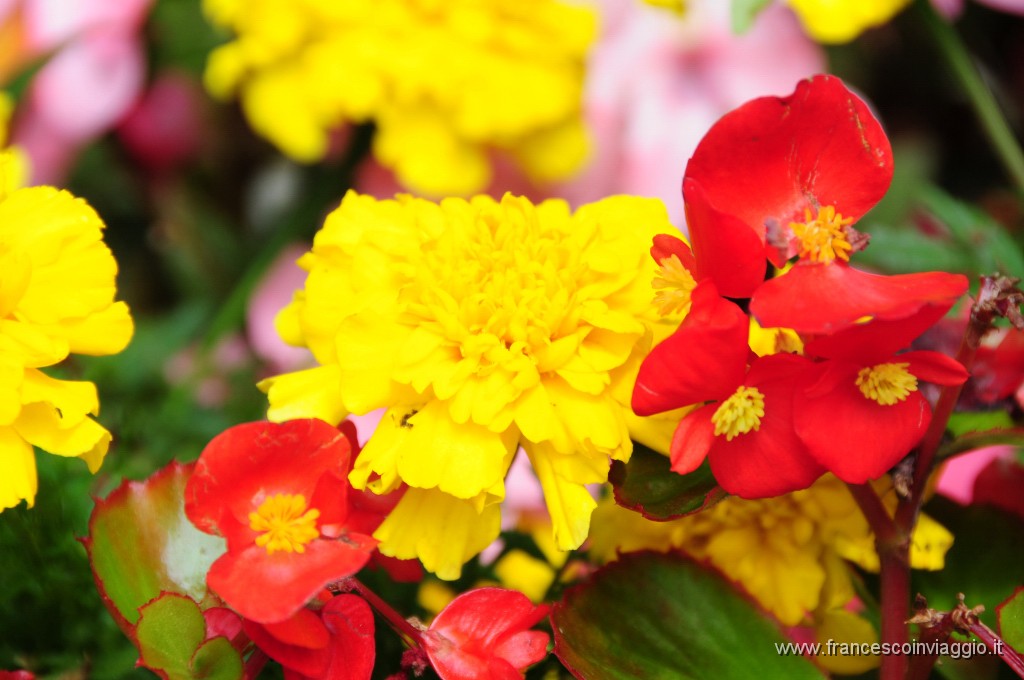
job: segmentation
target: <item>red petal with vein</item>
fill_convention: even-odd
[[[742,434],[729,441],[723,436],[716,436],[708,455],[712,472],[722,488],[731,494],[749,499],[772,497],[809,487],[825,472],[824,468],[812,457],[793,429],[793,398],[798,387],[803,384],[803,376],[810,365],[810,361],[794,355],[780,354],[760,358],[752,365],[745,384],[757,388],[764,396],[764,414],[758,430]]]
[[[309,677],[321,677],[330,662],[330,634],[318,614],[308,609],[300,609],[287,620],[270,626],[265,626],[249,620],[243,620],[243,628],[247,636],[268,656],[282,665],[287,670]]]
[[[906,362],[910,364],[908,368],[909,372],[921,381],[944,386],[953,386],[963,384],[969,377],[967,370],[956,360],[939,352],[927,351],[915,351],[897,355],[893,358],[893,362]]]
[[[843,481],[860,484],[881,476],[895,465],[919,442],[931,420],[931,408],[919,391],[910,392],[904,401],[886,406],[865,397],[855,383],[857,375],[863,365],[850,362],[831,361],[823,365],[818,378],[806,388],[812,396],[798,395],[794,415],[794,424],[797,434],[817,461]]]
[[[696,266],[695,275],[698,280],[709,278],[714,281],[723,297],[748,298],[764,280],[767,266],[763,227],[758,233],[750,225],[733,215],[720,211],[712,205],[700,184],[692,179],[685,179],[683,186],[687,225],[691,237]]]
[[[302,494],[309,502],[315,495],[327,501],[321,509],[320,524],[344,522],[347,490],[346,476],[350,465],[350,449],[348,440],[337,428],[317,419],[303,419],[279,423],[257,422],[232,427],[214,438],[203,451],[185,490],[187,516],[200,530],[227,537],[230,551],[249,544],[257,534],[249,528],[249,515],[264,499],[277,493]],[[318,487],[327,472],[337,481],[329,491]]]
[[[207,577],[208,586],[243,617],[261,623],[281,621],[291,616],[311,599],[328,583],[352,575],[364,566],[377,543],[374,539],[360,534],[349,534],[338,540],[316,539],[306,545],[303,553],[276,551],[272,554],[254,544],[241,551],[230,551],[218,559],[211,567]]]
[[[355,595],[342,594],[334,597],[325,604],[320,613],[324,623],[331,634],[330,652],[331,660],[326,674],[322,676],[322,680],[367,680],[371,677],[375,658],[374,620],[372,611],[366,601]]]
[[[715,440],[714,427],[711,418],[719,406],[719,403],[712,403],[689,413],[682,418],[675,430],[670,447],[671,469],[675,472],[681,474],[687,474],[694,471],[702,464]]]
[[[544,659],[549,636],[545,632],[528,630],[547,615],[548,609],[545,605],[535,606],[523,593],[499,588],[481,588],[459,595],[437,616],[423,635],[423,644],[432,665],[442,680],[500,680],[522,678],[525,668]]]
[[[722,117],[703,138],[686,167],[685,177],[699,181],[712,204],[745,221],[763,240],[766,220],[776,220],[783,226],[803,216],[804,208],[831,205],[845,217],[858,219],[884,195],[892,178],[892,149],[880,125],[863,102],[847,90],[840,79],[830,76],[818,76],[800,82],[790,97],[766,97],[753,100]]]
[[[711,281],[704,281],[693,290],[691,311],[676,331],[653,349],[641,364],[632,397],[632,408],[637,415],[645,416],[700,402],[725,398],[741,383],[749,351],[747,343],[749,324],[747,317],[735,304],[720,297]]]
[[[693,274],[696,270],[696,266],[691,248],[683,239],[666,234],[659,234],[654,236],[650,253],[655,262],[659,264],[665,259],[675,254],[686,269]]]
[[[944,317],[956,299],[955,297],[940,303],[926,304],[917,312],[903,319],[889,320],[878,319],[865,323],[855,325],[831,335],[820,336],[805,344],[805,355],[818,358],[846,359],[868,363],[874,360],[884,361],[897,352],[909,346],[913,340]]]
[[[960,275],[937,272],[884,276],[859,271],[837,260],[830,264],[800,263],[784,275],[765,282],[754,294],[750,306],[751,312],[762,326],[791,328],[801,333],[820,334],[834,333],[849,328],[860,319],[867,317],[881,320],[903,319],[917,313],[926,305],[949,306],[968,289],[966,278]]]

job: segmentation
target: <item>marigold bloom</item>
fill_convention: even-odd
[[[490,178],[489,148],[511,153],[535,180],[567,178],[583,161],[588,147],[580,115],[584,55],[595,34],[595,19],[588,10],[553,0],[472,2],[464,0],[443,3],[412,0],[358,2],[267,0],[204,0],[209,19],[234,31],[238,38],[212,53],[206,75],[207,87],[219,97],[238,93],[252,126],[297,161],[311,162],[325,156],[329,132],[344,122],[375,122],[374,156],[412,190],[433,195],[468,194],[482,190]]]
[[[224,536],[228,551],[214,562],[207,575],[208,586],[243,617],[263,624],[287,620],[329,582],[354,574],[367,562],[376,542],[368,536],[349,530],[350,508],[347,474],[351,468],[350,443],[343,432],[321,421],[310,419],[277,424],[256,422],[233,427],[214,438],[204,450],[185,489],[185,511],[190,520],[203,532]]]
[[[305,287],[278,319],[279,330],[288,341],[309,347],[322,366],[266,380],[272,420],[311,415],[330,420],[383,407],[390,409],[357,460],[351,479],[354,486],[385,494],[404,482],[410,488],[376,534],[384,554],[405,558],[418,557],[443,578],[457,578],[462,564],[489,544],[499,532],[498,502],[504,497],[504,477],[518,445],[524,448],[542,484],[560,548],[573,549],[585,539],[594,502],[584,485],[607,480],[609,457],[624,460],[632,452],[627,420],[630,384],[657,325],[650,279],[637,273],[655,270],[646,253],[654,234],[674,232],[659,201],[616,196],[571,212],[563,201],[547,201],[534,207],[523,197],[448,199],[438,204],[407,197],[382,202],[350,193],[330,216],[300,264],[310,272]]]
[[[728,498],[703,512],[667,522],[652,522],[609,501],[597,508],[590,550],[602,561],[614,560],[618,553],[648,549],[665,550],[673,547],[710,562],[740,584],[784,625],[792,626],[818,619],[829,610],[846,604],[855,596],[845,559],[877,572],[878,559],[869,527],[843,483],[828,474],[807,489],[774,498],[751,500]],[[950,532],[923,515],[911,538],[911,564],[917,569],[941,570],[945,553],[952,544]]]
[[[126,304],[114,301],[117,264],[102,240],[103,221],[84,201],[51,187],[35,187],[0,193],[0,269],[5,273],[0,281],[0,509],[14,506],[24,499],[32,506],[37,487],[33,445],[57,455],[82,458],[94,473],[99,467],[110,443],[110,434],[88,416],[98,413],[98,397],[93,383],[55,380],[38,369],[56,364],[73,354],[104,355],[119,352],[128,342],[134,329]]]

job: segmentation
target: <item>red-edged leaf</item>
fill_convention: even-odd
[[[125,632],[129,634],[139,615],[138,609],[164,591],[184,594],[208,607],[214,600],[207,592],[206,575],[209,567],[225,548],[223,539],[200,532],[189,522],[184,512],[184,488],[194,466],[173,463],[142,482],[125,482],[105,499],[97,501],[89,522],[89,537],[83,541],[88,551],[95,581],[106,605]]]
[[[140,651],[140,665],[150,669],[166,680],[197,680],[201,679],[240,680],[243,675],[243,665],[239,654],[224,637],[208,640],[205,620],[198,604],[188,597],[174,593],[165,593],[140,608],[140,615],[133,637]]]
[[[592,575],[588,581],[569,590],[561,602],[554,604],[552,616],[556,655],[577,678],[599,678],[603,680],[635,680],[639,678],[671,678],[675,680],[749,680],[753,678],[819,679],[823,677],[805,657],[781,655],[777,649],[787,642],[776,623],[759,610],[719,574],[676,553],[630,553]]]
[[[728,495],[719,486],[711,473],[709,465],[704,465],[688,475],[675,474],[669,469],[670,463],[669,458],[635,442],[629,463],[614,460],[609,475],[609,480],[613,487],[615,500],[618,505],[640,513],[649,520],[666,521],[694,513],[707,508]]]
[[[1017,588],[1012,596],[998,605],[996,609],[1000,635],[1005,642],[1019,652],[1024,654],[1024,585]]]

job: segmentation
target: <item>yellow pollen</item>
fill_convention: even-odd
[[[806,258],[814,262],[828,264],[837,258],[848,262],[852,248],[847,236],[846,227],[854,222],[852,218],[844,218],[835,210],[834,206],[826,206],[819,209],[817,216],[812,219],[810,208],[805,210],[805,223],[790,222],[790,228],[801,243],[800,258]]]
[[[664,317],[687,314],[691,305],[691,294],[696,285],[694,277],[682,264],[678,256],[674,254],[661,260],[656,276],[652,281],[652,287],[657,291],[654,300],[660,315]]]
[[[722,403],[712,416],[712,421],[715,425],[714,434],[717,436],[725,434],[728,442],[739,435],[758,430],[764,413],[764,396],[757,388],[741,386],[727,399]]]
[[[306,544],[319,537],[320,533],[315,524],[320,512],[316,509],[307,510],[306,498],[302,495],[276,494],[263,501],[256,511],[249,514],[250,526],[254,531],[263,532],[255,538],[256,545],[266,548],[268,554],[278,551],[304,553]]]
[[[917,378],[908,371],[909,363],[885,363],[861,369],[858,374],[856,384],[865,397],[886,406],[905,400],[909,393],[917,390]]]

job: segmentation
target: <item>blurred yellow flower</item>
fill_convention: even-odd
[[[592,11],[555,0],[387,0],[352,2],[327,0],[203,0],[209,20],[234,32],[236,39],[212,52],[206,71],[206,86],[218,97],[238,95],[253,128],[299,162],[313,162],[325,156],[331,130],[347,122],[375,124],[374,155],[411,190],[433,196],[466,195],[483,190],[491,177],[489,150],[498,149],[513,155],[531,177],[542,181],[566,178],[580,166],[587,155],[587,141],[580,115],[584,56],[597,30]]]
[[[0,196],[0,304],[0,509],[11,507],[24,500],[31,506],[37,489],[33,445],[56,455],[82,458],[94,473],[101,463],[110,441],[110,434],[88,416],[97,414],[99,405],[95,386],[91,383],[59,380],[48,377],[38,369],[59,363],[71,354],[105,355],[118,352],[128,344],[134,328],[126,304],[114,301],[117,264],[102,240],[103,221],[84,201],[49,186],[12,190]]]
[[[791,626],[810,623],[848,603],[855,596],[842,557],[873,571],[879,566],[870,529],[843,483],[827,474],[810,488],[779,497],[761,500],[728,498],[704,512],[659,524],[605,500],[595,512],[590,551],[601,561],[614,560],[618,552],[679,548],[699,559],[705,559],[742,586],[784,625]],[[931,518],[922,518],[912,536],[911,563],[914,568],[940,570],[953,537]]]
[[[823,43],[843,43],[851,41],[868,29],[884,24],[910,3],[910,0],[787,0],[788,4],[795,11],[808,34],[814,39]]]
[[[535,205],[520,197],[447,199],[438,204],[405,196],[382,202],[350,192],[327,220],[300,265],[309,272],[305,287],[278,317],[278,330],[287,341],[311,348],[321,367],[266,380],[272,421],[312,415],[335,423],[347,414],[389,409],[358,459],[350,478],[354,486],[385,494],[405,483],[409,487],[400,503],[375,533],[385,555],[421,559],[426,568],[449,580],[458,577],[462,564],[487,546],[499,533],[499,502],[505,497],[504,478],[518,446],[525,448],[544,491],[556,544],[563,550],[578,547],[587,536],[594,501],[585,486],[607,479],[609,458],[626,460],[632,451],[627,415],[632,382],[658,325],[649,279],[656,266],[647,253],[654,234],[674,232],[660,201],[616,196],[572,212],[562,200]]]
[[[685,13],[686,7],[686,0],[642,0],[647,4],[653,6],[671,10],[681,15]]]

